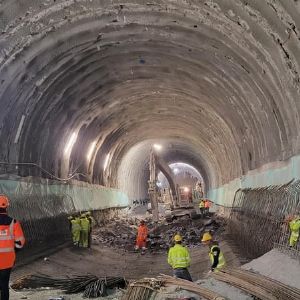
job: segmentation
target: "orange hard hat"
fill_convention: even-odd
[[[0,195],[0,208],[7,208],[9,206],[9,202],[8,197],[4,195]]]

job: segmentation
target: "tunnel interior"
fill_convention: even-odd
[[[219,187],[268,163],[285,160],[299,154],[299,38],[299,3],[295,1],[232,1],[193,0],[187,1],[155,0],[150,2],[139,0],[115,1],[102,0],[50,1],[21,2],[4,0],[1,4],[0,69],[0,135],[2,142],[0,148],[0,164],[35,163],[41,168],[28,167],[12,168],[11,172],[22,177],[30,176],[52,178],[51,174],[62,179],[74,175],[81,181],[124,190],[130,198],[144,198],[148,177],[149,146],[156,142],[164,145],[163,158],[170,163],[179,161],[192,165],[202,174],[207,191]]]
[[[235,255],[234,251],[244,249],[248,257],[255,258],[278,246],[285,251],[290,251],[288,216],[300,212],[300,54],[300,1],[296,0],[21,0],[0,0],[0,191],[11,199],[8,213],[21,222],[26,238],[24,257],[43,257],[42,251],[57,251],[62,245],[63,249],[55,259],[34,265],[39,272],[48,266],[51,272],[99,272],[106,277],[108,272],[124,272],[132,276],[155,276],[169,270],[164,251],[178,232],[196,241],[190,245],[196,258],[193,266],[200,278],[205,268],[201,259],[208,254],[200,240],[202,234],[210,232],[224,243],[231,233],[235,239],[222,248],[229,262]],[[168,199],[178,199],[175,192],[168,198],[162,193],[153,201],[149,179],[149,157],[156,144],[159,157],[169,165],[192,173],[202,184],[205,194],[189,192],[178,206]],[[152,239],[161,252],[156,256],[149,253],[147,264],[125,249],[125,245],[133,251],[140,216],[154,230],[159,226],[167,228]],[[79,242],[75,243],[71,219],[88,219],[85,212],[91,212],[97,225],[93,228],[91,219],[84,231],[79,225]],[[92,228],[98,230],[95,248],[87,254],[72,246],[83,246],[82,231],[91,247]],[[120,237],[119,252],[112,245],[116,236]],[[300,243],[292,250],[300,257]],[[159,182],[168,185],[161,175]],[[150,197],[152,212],[147,204]],[[164,219],[159,209],[164,210]]]

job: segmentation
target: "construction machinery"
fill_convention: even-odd
[[[148,191],[150,199],[151,206],[151,210],[153,217],[154,221],[157,222],[159,218],[159,202],[163,203],[165,208],[165,215],[166,219],[172,219],[181,216],[187,215],[192,218],[198,214],[194,206],[193,199],[193,187],[191,186],[180,187],[176,182],[173,172],[167,163],[160,157],[152,149],[150,153],[149,169],[150,171],[150,178],[148,182]],[[157,185],[157,179],[159,171],[163,173],[167,179],[169,184],[169,188],[160,189]]]

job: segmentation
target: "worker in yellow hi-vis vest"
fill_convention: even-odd
[[[289,223],[289,228],[291,232],[290,235],[289,242],[289,246],[292,247],[296,247],[297,244],[299,239],[300,225],[300,216],[298,215],[297,214]]]
[[[88,248],[89,242],[90,223],[90,222],[88,218],[87,218],[86,214],[82,214],[80,218],[81,233],[80,234],[80,245],[85,248]]]
[[[204,199],[201,199],[199,203],[199,206],[201,217],[204,217],[205,213],[205,203]]]
[[[211,263],[211,268],[210,272],[213,272],[222,269],[224,266],[225,268],[226,262],[224,256],[221,250],[217,241],[214,241],[210,233],[209,232],[205,232],[207,233],[204,233],[201,241],[208,246],[210,250],[209,252],[209,256]]]
[[[79,216],[72,216],[68,218],[70,221],[72,237],[73,244],[78,247],[79,245],[80,240],[81,228],[80,220]]]
[[[169,266],[170,264],[173,269],[174,278],[175,277],[183,279],[190,281],[192,281],[191,275],[190,274],[188,270],[188,268],[190,265],[191,261],[189,251],[186,247],[182,245],[182,236],[178,234],[176,234],[174,238],[175,244],[174,246],[169,249],[168,256],[168,260]]]

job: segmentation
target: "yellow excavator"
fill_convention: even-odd
[[[172,171],[168,164],[151,149],[150,156],[149,167],[150,173],[150,177],[148,183],[148,191],[150,199],[151,208],[150,210],[152,213],[154,221],[157,222],[159,219],[159,202],[161,202],[164,207],[164,214],[166,219],[170,220],[180,216],[188,215],[191,219],[197,216],[197,211],[193,202],[193,197],[192,193],[193,187],[191,186],[180,187],[177,183]],[[164,174],[168,181],[170,189],[159,189],[157,185],[157,179],[159,171],[160,171]]]

